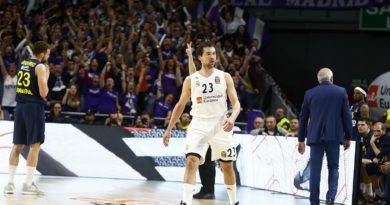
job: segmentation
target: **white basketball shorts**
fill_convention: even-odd
[[[236,148],[233,144],[233,140],[232,135],[233,131],[227,132],[223,131],[223,125],[225,121],[226,117],[210,118],[201,118],[193,117],[191,122],[187,131],[185,154],[193,153],[197,154],[201,156],[200,160],[200,164],[204,163],[206,153],[209,146],[211,146],[211,160],[216,160],[220,159],[224,161],[232,161],[236,160]]]

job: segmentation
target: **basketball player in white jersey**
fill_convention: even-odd
[[[236,119],[240,111],[240,105],[232,78],[229,74],[215,68],[216,62],[216,52],[215,48],[210,42],[206,42],[199,45],[196,51],[197,58],[201,61],[202,66],[200,70],[192,74],[185,79],[180,99],[173,111],[170,121],[163,138],[164,145],[168,146],[171,135],[171,130],[181,115],[189,98],[191,98],[192,104],[192,109],[190,113],[193,117],[188,129],[187,134],[185,151],[186,157],[186,167],[184,179],[184,185],[182,205],[191,205],[194,190],[196,182],[196,173],[199,165],[203,164],[208,147],[211,146],[212,154],[212,160],[220,159],[220,165],[224,174],[224,180],[229,197],[230,205],[238,205],[236,194],[236,183],[234,170],[232,161],[236,159],[236,151],[232,141],[232,130]],[[226,117],[227,113],[227,97],[229,97],[233,111],[229,118]]]

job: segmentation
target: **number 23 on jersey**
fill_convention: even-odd
[[[29,87],[29,86],[31,82],[30,80],[31,76],[29,72],[24,72],[21,70],[17,73],[18,77],[17,84],[19,87]]]

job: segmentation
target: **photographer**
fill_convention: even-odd
[[[148,128],[155,129],[156,127],[153,122],[154,122],[154,120],[153,116],[149,113],[145,111],[143,112],[142,112],[140,116],[139,115],[136,121],[135,127],[142,128]]]
[[[90,125],[95,125],[96,123],[95,114],[92,110],[88,110],[85,115],[85,118],[78,123],[80,123]]]
[[[114,112],[116,113],[110,113],[109,117],[107,118],[106,118],[105,122],[105,126],[109,126],[114,127],[118,126],[118,127],[122,126],[123,119],[123,115],[119,112]]]

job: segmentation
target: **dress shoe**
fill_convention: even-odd
[[[215,199],[215,197],[214,193],[204,192],[201,191],[199,192],[198,193],[193,195],[193,198],[198,199]]]
[[[325,203],[325,205],[334,205],[334,199],[327,199]]]

